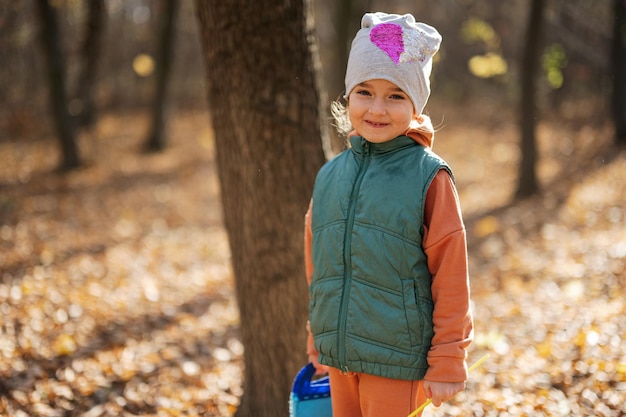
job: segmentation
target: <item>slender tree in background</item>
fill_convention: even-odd
[[[40,41],[45,56],[47,77],[49,92],[49,104],[55,127],[57,137],[60,142],[62,154],[62,160],[60,167],[63,171],[79,167],[81,163],[77,146],[75,128],[71,117],[68,111],[68,103],[65,85],[65,72],[60,43],[60,38],[55,8],[46,0],[36,0],[37,9],[41,26]]]
[[[363,14],[371,10],[371,0],[361,0],[357,1],[351,0],[328,0],[328,2],[334,10],[333,22],[335,37],[333,46],[332,67],[326,71],[328,82],[328,95],[331,100],[337,100],[344,92],[344,78],[350,47],[350,43],[353,37],[360,28],[360,20]],[[331,132],[333,153],[337,153],[345,148],[345,138],[341,137],[335,132]]]
[[[178,13],[179,5],[179,0],[163,0],[160,19],[161,23],[158,31],[159,35],[159,49],[156,61],[156,90],[155,97],[152,103],[152,121],[150,131],[147,138],[145,146],[148,151],[156,151],[163,150],[166,146],[166,99],[167,87],[170,76],[173,59],[173,49],[175,37],[176,17]]]
[[[333,49],[335,66],[328,72],[332,73],[330,78],[329,87],[330,99],[335,100],[339,94],[343,92],[344,86],[344,78],[350,47],[351,40],[360,27],[360,20],[363,14],[371,10],[371,0],[361,0],[357,1],[351,0],[330,0],[329,3],[334,6],[335,13],[332,19],[336,34],[335,39],[335,44]]]
[[[93,95],[98,65],[102,50],[102,39],[104,26],[106,15],[106,9],[104,0],[87,0],[85,3],[88,9],[85,27],[85,35],[81,50],[82,67],[79,76],[75,98],[77,105],[72,113],[80,126],[91,126],[95,123],[96,117],[96,112]]]
[[[519,167],[518,182],[516,193],[516,198],[523,198],[538,192],[538,184],[536,172],[537,158],[536,131],[537,118],[536,99],[536,83],[540,60],[544,23],[543,19],[545,6],[545,0],[532,0],[528,17],[521,71],[521,101],[520,105],[521,159]]]
[[[612,57],[613,73],[614,77],[612,103],[613,117],[615,128],[616,142],[622,144],[626,144],[626,0],[614,0],[614,27],[612,51]]]
[[[308,205],[316,172],[323,163],[317,70],[314,52],[314,30],[309,0],[290,1],[196,0],[206,65],[209,106],[215,133],[217,161],[225,223],[231,249],[236,291],[240,312],[242,341],[245,347],[244,391],[237,417],[273,417],[287,415],[288,397],[293,376],[306,362],[305,345],[306,335],[305,328],[308,298],[303,267],[303,217]]]

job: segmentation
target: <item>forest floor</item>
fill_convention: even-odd
[[[160,154],[141,154],[141,142],[148,125],[144,114],[105,115],[93,131],[81,137],[80,148],[88,164],[80,170],[60,175],[54,173],[58,158],[55,141],[46,133],[20,140],[0,139],[0,416],[109,416],[113,415],[192,416],[231,416],[242,392],[242,351],[227,237],[222,223],[212,132],[205,112],[179,114],[171,121],[169,150]],[[457,122],[452,115],[438,133],[435,148],[454,168],[468,231],[475,337],[469,353],[469,364],[488,353],[491,357],[470,375],[467,390],[440,408],[428,407],[427,416],[625,416],[626,410],[626,152],[611,145],[611,129],[547,121],[539,125],[541,195],[512,204],[518,159],[516,126],[508,121],[468,126]]]

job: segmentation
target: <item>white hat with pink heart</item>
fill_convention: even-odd
[[[441,36],[435,28],[424,23],[416,22],[414,17],[410,14],[400,15],[377,12],[365,14],[362,19],[360,29],[353,40],[347,66],[345,81],[346,90],[345,94],[346,98],[355,86],[366,81],[374,79],[383,79],[394,83],[406,93],[410,98],[418,115],[422,113],[430,94],[430,76],[432,68],[432,58],[438,50],[442,40]]]

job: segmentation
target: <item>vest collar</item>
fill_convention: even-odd
[[[412,138],[403,135],[389,141],[381,143],[373,143],[360,136],[354,136],[350,137],[351,150],[358,155],[364,155],[367,151],[372,155],[384,154],[408,147],[418,145]]]

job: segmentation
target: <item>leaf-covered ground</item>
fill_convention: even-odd
[[[29,139],[0,140],[0,416],[108,416],[112,415],[193,416],[231,416],[241,393],[242,351],[226,235],[222,226],[211,129],[204,113],[177,115],[171,126],[170,149],[163,154],[147,155],[139,152],[147,124],[144,115],[104,116],[95,130],[81,138],[81,149],[89,164],[81,170],[60,176],[51,173],[57,164],[56,142],[47,134],[34,132]],[[440,131],[434,148],[449,161],[455,171],[468,230],[476,336],[470,352],[470,363],[489,352],[490,358],[471,374],[467,390],[440,408],[429,407],[426,416],[626,416],[626,207],[626,152],[609,146],[611,130],[546,122],[540,126],[542,195],[511,206],[515,180],[517,129],[510,123],[465,126],[448,119],[449,126]]]

